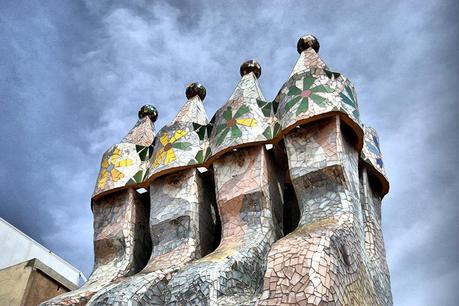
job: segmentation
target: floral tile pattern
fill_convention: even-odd
[[[127,181],[126,186],[134,186],[143,183],[146,178],[146,177],[150,163],[149,159],[152,155],[153,151],[153,145],[147,146],[136,145],[136,150],[139,157],[142,163],[141,167],[139,167],[139,170]]]
[[[97,187],[101,189],[105,187],[109,179],[115,183],[124,178],[125,174],[119,170],[122,168],[128,168],[134,164],[133,160],[129,158],[123,158],[126,156],[122,156],[120,147],[116,146],[111,150],[111,154],[104,155],[101,165],[101,170],[99,174]],[[129,156],[129,154],[126,155]]]
[[[324,115],[331,112],[339,112],[347,116],[355,123],[355,127],[361,131],[357,100],[353,86],[350,81],[340,74],[329,70],[314,50],[308,49],[301,54],[299,60],[287,82],[284,85],[275,100],[279,105],[277,115],[281,124],[283,129],[289,129],[304,122],[315,120]]]
[[[149,165],[149,158],[152,151],[151,145],[155,135],[153,122],[147,117],[142,117],[136,124],[122,141],[122,142],[113,146],[104,153],[93,196],[96,197],[103,193],[125,187],[125,186],[139,183],[143,181]]]
[[[231,132],[230,138],[235,139],[242,137],[242,132],[239,126],[252,127],[257,126],[257,122],[255,118],[239,118],[250,112],[250,109],[245,105],[241,105],[233,115],[233,112],[231,106],[227,107],[223,114],[224,123],[216,124],[216,133],[217,139],[216,144],[221,145],[230,130]]]
[[[186,150],[190,150],[192,144],[189,142],[179,142],[178,140],[182,138],[189,133],[183,130],[179,129],[174,131],[169,137],[169,133],[162,133],[159,139],[161,145],[155,153],[153,159],[152,168],[156,168],[162,165],[167,165],[173,162],[177,159],[174,149]]]
[[[213,128],[210,138],[210,146],[212,149],[212,155],[241,145],[250,143],[271,140],[275,135],[273,130],[276,122],[272,105],[272,103],[266,101],[259,86],[258,81],[254,73],[250,72],[242,77],[236,88],[231,96],[224,106],[218,110],[212,120]],[[279,127],[275,132],[279,133]]]
[[[171,123],[161,129],[156,137],[153,152],[150,161],[150,167],[146,177],[149,181],[153,177],[172,169],[202,164],[210,154],[208,143],[208,119],[202,101],[197,95],[188,100]]]
[[[321,85],[313,86],[317,79],[312,76],[307,76],[303,78],[303,83],[301,88],[299,88],[295,85],[291,86],[288,90],[287,94],[290,98],[288,102],[285,105],[285,112],[287,112],[298,103],[295,114],[298,115],[305,112],[309,110],[309,103],[313,102],[320,107],[325,107],[325,102],[326,98],[320,94],[332,93],[333,89],[327,85]]]

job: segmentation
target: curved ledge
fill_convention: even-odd
[[[358,105],[355,93],[354,88],[350,81],[340,74],[335,72],[319,68],[314,68],[307,71],[293,74],[283,86],[275,100],[279,104],[278,109],[277,116],[282,126],[283,134],[288,133],[292,128],[328,117],[332,115],[338,114],[344,123],[351,127],[357,137],[354,146],[360,152],[363,146],[363,137],[364,133],[359,118]]]
[[[129,185],[134,185],[143,181],[149,164],[149,158],[152,150],[151,147],[147,147],[133,144],[134,143],[119,143],[111,147],[105,152],[103,156],[95,189],[92,198],[95,199],[110,192],[121,189]]]

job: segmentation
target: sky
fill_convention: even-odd
[[[355,84],[363,122],[377,129],[391,186],[390,192],[383,200],[383,227],[395,305],[456,305],[459,297],[459,208],[456,193],[459,189],[457,152],[459,148],[458,54],[457,50],[459,3],[452,1],[272,1],[175,1],[165,2],[143,1],[17,1],[1,0],[0,5],[0,147],[0,216],[84,272],[89,276],[93,262],[91,197],[103,152],[123,137],[136,122],[138,109],[144,104],[154,104],[159,110],[158,129],[171,120],[185,101],[184,91],[188,82],[201,81],[207,89],[205,104],[209,117],[228,99],[239,79],[239,66],[244,60],[255,59],[262,65],[261,85],[266,98],[272,100],[290,73],[297,59],[296,42],[304,34],[314,34],[321,43],[320,55],[330,68],[347,76]]]

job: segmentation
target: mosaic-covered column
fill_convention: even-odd
[[[272,157],[272,151],[267,151],[262,144],[272,139],[274,127],[268,119],[272,115],[271,104],[266,102],[259,87],[257,79],[262,71],[257,62],[250,61],[243,64],[241,68],[242,78],[229,100],[215,115],[213,121],[214,125],[210,141],[212,149],[216,196],[222,231],[221,242],[214,252],[194,262],[176,274],[169,283],[170,296],[167,305],[242,305],[249,304],[253,298],[261,289],[266,256],[272,243],[280,236],[282,212],[281,202],[282,178]]]
[[[360,181],[361,203],[362,207],[365,236],[365,247],[368,258],[368,267],[378,299],[378,305],[392,305],[392,297],[390,285],[390,277],[386,259],[383,235],[381,224],[381,210],[382,198],[388,191],[388,182],[383,165],[382,156],[376,131],[372,127],[364,126],[365,136],[364,146],[361,155],[362,165],[360,168]]]
[[[265,275],[263,292],[258,300],[257,305],[378,305],[367,267],[364,249],[364,237],[360,204],[358,158],[363,139],[363,133],[358,120],[358,109],[352,84],[340,74],[329,71],[326,65],[318,56],[319,42],[312,36],[306,36],[299,39],[298,48],[300,57],[289,79],[276,98],[279,104],[279,116],[282,126],[289,167],[290,176],[298,201],[301,217],[297,228],[274,244],[269,254],[267,270]]]
[[[94,238],[95,260],[94,270],[87,281],[81,288],[56,297],[43,303],[42,305],[85,305],[94,294],[107,285],[118,282],[123,277],[137,272],[145,266],[151,251],[151,242],[148,231],[148,217],[149,209],[148,200],[136,191],[134,181],[137,173],[144,173],[147,167],[148,154],[155,135],[153,124],[157,117],[157,111],[153,106],[145,105],[139,112],[139,120],[135,126],[119,144],[113,146],[104,154],[92,202],[92,208],[94,216]]]
[[[207,133],[208,120],[202,101],[205,96],[205,88],[196,82],[187,87],[187,101],[173,121],[160,130],[154,148],[154,152],[147,177],[150,184],[150,192],[151,210],[149,223],[153,246],[152,254],[145,268],[139,273],[124,280],[118,284],[107,287],[91,299],[89,305],[163,305],[167,290],[167,283],[176,272],[192,261],[209,253],[214,244],[215,214],[212,219],[212,210],[214,203],[213,181],[196,169],[204,162],[208,148]]]

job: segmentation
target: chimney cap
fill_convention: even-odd
[[[156,121],[158,116],[158,112],[155,106],[146,104],[141,107],[138,113],[138,115],[139,119],[143,118],[146,116],[148,116],[152,122],[154,122]]]
[[[258,80],[261,74],[261,67],[259,63],[255,60],[247,60],[249,61],[245,61],[240,67],[240,72],[241,76],[243,76],[251,72],[253,72]]]
[[[193,82],[195,83],[191,83],[187,86],[185,94],[186,94],[187,99],[190,99],[197,95],[199,96],[199,97],[202,101],[205,99],[206,95],[206,89],[202,84],[198,82]]]
[[[309,48],[311,48],[317,53],[319,52],[320,46],[318,39],[315,36],[311,35],[307,35],[300,37],[297,44],[297,50],[300,55],[301,53]]]

